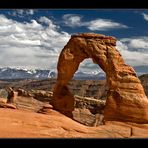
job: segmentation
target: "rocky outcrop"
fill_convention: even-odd
[[[40,90],[36,90],[30,89],[32,90],[28,90],[20,89],[20,88],[16,90],[18,92],[18,96],[29,97],[33,97],[33,98],[43,102],[50,102],[51,98],[52,100],[53,92],[49,91]]]
[[[74,106],[75,108],[73,112],[72,111],[73,117],[73,119],[76,120],[76,121],[88,126],[94,126],[96,121],[98,123],[97,125],[99,125],[99,123],[101,123],[102,124],[101,122],[100,122],[99,122],[98,115],[101,115],[103,110],[105,106],[105,100],[99,100],[92,98],[79,96],[75,95],[74,98],[75,98],[75,102]]]
[[[6,108],[17,109],[17,108],[15,104],[16,102],[17,92],[16,92],[10,87],[6,87],[6,88],[2,90],[4,96],[2,97],[0,97],[0,108]]]
[[[53,94],[51,91],[35,90],[32,89],[27,91],[28,90],[20,89],[20,88],[16,90],[18,95],[17,96],[15,103],[16,107],[21,110],[25,110],[33,112],[36,112],[44,114],[50,114],[53,108],[49,103],[51,102]],[[74,111],[72,112],[73,116],[73,119],[79,122],[88,126],[93,126],[93,124],[96,119],[96,114],[101,113],[101,112],[104,108],[105,104],[105,100],[101,100],[95,99],[92,97],[84,97],[76,95],[74,95],[75,102],[74,105]],[[0,98],[0,100],[2,103],[1,102],[0,107],[6,107],[5,102],[8,100]]]
[[[148,125],[146,124],[126,123],[114,121],[108,121],[103,125],[96,127],[89,127],[81,124],[59,113],[54,110],[51,110],[51,111],[48,115],[31,112],[19,110],[15,110],[2,108],[0,110],[0,138],[86,138],[127,138],[147,138],[148,136]]]
[[[146,96],[148,97],[148,74],[144,74],[140,76],[139,77],[139,78],[143,86]]]
[[[6,87],[6,90],[8,94],[7,97],[7,103],[14,103],[16,100],[16,95],[17,95],[14,90],[10,87]]]
[[[107,83],[108,87],[108,91],[106,104],[104,112],[105,120],[129,121],[133,122],[144,123],[148,123],[148,114],[147,110],[148,106],[148,101],[140,81],[136,75],[134,69],[130,66],[125,64],[124,60],[119,52],[116,48],[116,38],[98,34],[88,33],[83,34],[79,34],[73,35],[67,44],[63,49],[60,54],[57,67],[58,73],[57,82],[54,89],[52,102],[53,108],[70,117],[72,117],[72,112],[74,109],[74,98],[72,94],[69,90],[67,86],[68,83],[71,79],[78,68],[80,63],[87,58],[92,58],[93,62],[99,65],[106,74]]]
[[[8,103],[1,101],[0,102],[0,108],[6,108],[17,109],[17,108],[14,104]]]
[[[102,112],[104,109],[106,102],[106,100],[94,99],[95,98],[85,97],[75,95],[74,98],[75,98],[75,102],[74,107],[77,108],[84,109],[84,108],[89,110],[93,115],[94,113],[94,115],[98,113],[102,113]]]
[[[23,89],[19,89],[15,91],[19,92],[15,103],[18,109],[24,110],[41,113],[45,114],[49,114],[51,113],[51,109],[53,109],[52,105],[48,104],[50,103],[52,99],[53,93],[49,91],[38,90],[34,90],[32,89],[29,91]],[[74,95],[74,108],[75,108],[73,112],[72,111],[73,117],[73,119],[81,123],[89,126],[93,126],[93,124],[96,119],[96,114],[101,113],[101,112],[104,108],[105,104],[105,100],[101,100],[95,99],[92,97],[84,97],[76,95]]]
[[[43,107],[45,103],[33,98],[34,97],[29,97],[17,96],[16,102],[15,103],[15,107],[16,105],[17,109],[22,110],[33,112],[37,112]]]
[[[51,113],[51,111],[53,108],[53,106],[49,104],[45,104],[38,112],[39,113],[47,114]]]

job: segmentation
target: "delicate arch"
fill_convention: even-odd
[[[115,48],[116,44],[116,38],[98,34],[88,33],[80,34],[73,35],[67,44],[63,49],[60,54],[57,67],[58,73],[57,82],[54,89],[53,96],[53,101],[52,103],[54,108],[67,116],[72,117],[72,112],[74,109],[74,98],[68,89],[67,84],[71,79],[78,68],[80,63],[87,58],[92,58],[93,62],[99,65],[106,74],[107,84],[109,89],[106,104],[104,115],[106,120],[119,120],[139,122],[148,122],[148,115],[146,109],[148,106],[148,102],[146,97],[142,86],[140,81],[137,77],[135,72],[133,68],[125,64],[124,60],[118,50]],[[140,110],[137,109],[140,108]]]

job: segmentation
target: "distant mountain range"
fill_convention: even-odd
[[[27,70],[29,69],[17,68],[12,68],[6,67],[8,68],[0,68],[0,78],[1,80],[6,79],[41,79],[52,78],[56,78],[57,76],[57,74],[55,70],[47,70],[35,69],[31,69]],[[99,71],[85,72],[84,72],[79,71],[75,73],[73,79],[85,80],[89,79],[87,80],[98,80],[105,79],[105,73]]]
[[[30,69],[32,70],[30,70],[18,68],[0,68],[0,79],[39,79],[52,78],[56,77],[56,75],[55,71],[50,70]]]
[[[101,80],[106,78],[106,74],[104,72],[98,71],[84,72],[79,71],[74,74],[74,79],[79,80]]]

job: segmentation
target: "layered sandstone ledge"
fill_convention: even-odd
[[[31,112],[23,111],[22,110],[6,109],[0,108],[0,138],[147,138],[148,136],[148,125],[146,124],[125,123],[121,122],[113,121],[107,122],[105,123],[107,124],[96,127],[89,127],[76,122],[73,120],[51,109],[48,115]]]
[[[70,37],[72,38],[76,38],[74,37],[78,38],[91,39],[96,40],[102,44],[114,45],[115,47],[117,39],[115,37],[107,36],[106,36],[102,34],[88,33],[84,33],[82,34],[75,34]]]

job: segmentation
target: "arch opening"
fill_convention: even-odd
[[[101,68],[98,64],[92,62],[94,61],[90,58],[86,59],[84,59],[79,65],[78,69],[74,74],[73,79],[78,80],[99,80],[106,79],[106,74]]]
[[[102,104],[104,105],[104,103],[106,99],[107,93],[107,88],[108,90],[106,83],[106,75],[104,71],[102,70],[98,64],[93,63],[93,60],[90,58],[86,59],[84,59],[80,64],[77,71],[75,72],[73,77],[68,83],[68,87],[70,91],[75,98],[75,107],[76,109],[79,105],[80,106],[83,108],[84,106],[91,109],[94,106],[96,108],[96,105],[98,106],[97,108],[100,110],[102,108]],[[80,104],[78,100],[79,100],[78,98],[82,99],[82,97],[85,101],[91,99],[92,101],[91,100],[92,104],[83,102],[86,104],[82,107],[83,106],[78,104]],[[98,100],[102,99],[102,103],[98,105],[93,103],[95,101],[94,99]],[[81,104],[83,103],[80,100]]]

